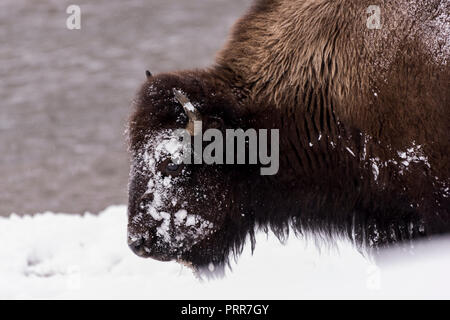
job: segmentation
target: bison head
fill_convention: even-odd
[[[203,130],[210,128],[222,130],[246,126],[243,114],[238,112],[236,98],[223,83],[196,72],[179,74],[166,74],[155,76],[148,75],[148,81],[144,84],[135,101],[135,110],[129,125],[131,164],[129,188],[129,207],[128,240],[130,248],[138,255],[164,261],[174,260],[189,264],[198,270],[203,267],[216,268],[226,261],[229,254],[247,234],[249,227],[253,225],[253,216],[245,205],[246,195],[254,182],[251,178],[258,176],[256,166],[205,165],[179,163],[178,158],[184,147],[177,132],[182,128],[191,133],[192,120],[202,120]]]

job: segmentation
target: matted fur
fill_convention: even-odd
[[[148,138],[162,128],[181,128],[187,121],[182,109],[172,95],[173,87],[183,90],[201,113],[206,127],[214,119],[221,118],[221,128],[251,128],[280,129],[280,172],[274,177],[260,177],[257,168],[246,166],[228,166],[217,168],[189,168],[193,173],[186,187],[201,187],[202,192],[211,196],[207,202],[199,202],[205,216],[216,214],[221,223],[214,235],[187,251],[171,258],[187,261],[198,268],[213,263],[219,266],[228,261],[230,251],[239,254],[249,234],[253,247],[255,227],[270,228],[281,238],[285,237],[291,228],[300,233],[310,232],[331,239],[336,236],[345,236],[361,248],[377,248],[394,243],[450,232],[449,102],[450,4],[447,0],[424,1],[378,1],[382,11],[382,29],[374,30],[366,28],[367,8],[373,1],[353,0],[260,0],[235,24],[228,43],[219,53],[215,65],[205,70],[184,71],[152,76],[143,86],[136,100],[136,110],[130,121],[130,150],[139,150]],[[139,211],[139,200],[144,191],[146,178],[131,172],[129,212],[131,220]],[[195,193],[187,207],[200,205]],[[226,201],[213,201],[224,195]]]

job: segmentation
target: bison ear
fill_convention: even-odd
[[[150,79],[152,77],[152,73],[148,70],[146,70],[146,73],[145,71],[147,79]]]

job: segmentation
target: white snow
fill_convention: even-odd
[[[192,104],[193,103],[189,102],[185,104],[184,107],[186,109],[191,112],[195,112],[196,109],[195,108]]]
[[[355,154],[350,148],[346,147],[346,150],[354,157],[356,157]]]
[[[258,234],[255,254],[251,256],[249,246],[233,267],[233,272],[227,271],[227,276],[223,279],[200,282],[189,269],[174,262],[161,262],[136,257],[127,246],[126,231],[127,219],[125,206],[113,206],[98,215],[87,214],[83,216],[46,213],[33,216],[0,218],[0,298],[15,299],[81,298],[86,299],[104,298],[171,299],[237,299],[366,298],[450,298],[450,278],[448,272],[450,265],[450,240],[443,240],[431,247],[425,245],[416,255],[406,259],[399,259],[396,252],[390,253],[389,264],[380,268],[366,259],[345,242],[340,242],[336,248],[318,248],[312,240],[290,238],[286,245],[282,245],[273,235]],[[186,213],[181,212],[177,215],[184,221]]]
[[[182,223],[187,216],[187,211],[183,209],[175,213],[175,220],[177,224],[182,224]]]
[[[376,181],[378,180],[379,172],[379,168],[376,162],[372,162],[372,171],[374,178],[375,182]]]
[[[162,217],[163,221],[161,225],[157,228],[157,235],[164,239],[164,241],[169,242],[171,241],[171,238],[169,232],[170,227],[170,223],[171,215],[168,213],[164,212],[160,212],[160,214]]]
[[[406,170],[412,162],[413,163],[417,163],[422,162],[429,168],[431,167],[428,160],[428,157],[424,155],[424,154],[422,150],[422,146],[418,145],[417,146],[413,140],[413,142],[412,147],[409,148],[405,151],[397,151],[398,155],[403,161],[401,162],[405,168]]]
[[[195,222],[196,220],[194,215],[189,215],[187,218],[186,222],[186,226],[191,226],[195,225]]]

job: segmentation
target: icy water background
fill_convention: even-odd
[[[96,213],[109,205],[127,203],[128,162],[124,132],[131,102],[140,84],[145,80],[144,71],[148,68],[154,73],[196,67],[202,67],[212,63],[215,53],[225,42],[230,26],[248,7],[252,0],[129,0],[68,0],[1,0],[0,8],[0,215],[8,215],[13,212],[20,214],[50,211],[72,213],[88,211]],[[66,25],[66,9],[71,3],[81,6],[82,30],[67,30]]]

